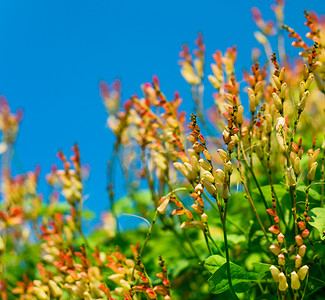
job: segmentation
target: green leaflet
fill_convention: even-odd
[[[323,232],[325,231],[325,208],[321,207],[315,207],[308,212],[308,216],[311,218],[309,222],[309,224],[318,230],[322,239],[323,236]]]
[[[232,282],[234,289],[237,293],[241,293],[247,291],[250,287],[252,281],[257,281],[263,278],[269,271],[269,265],[260,263],[255,263],[253,264],[255,272],[248,272],[243,268],[231,262],[230,267]],[[218,255],[213,255],[206,260],[204,264],[205,268],[211,273],[214,274],[208,279],[209,287],[209,291],[214,294],[219,294],[224,292],[229,289],[227,274],[227,269],[226,262],[225,258]]]

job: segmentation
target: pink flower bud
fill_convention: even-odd
[[[284,240],[284,235],[281,233],[279,233],[277,237],[277,239],[280,245],[281,244],[282,244]]]
[[[280,253],[278,256],[278,263],[280,266],[284,266],[285,264],[285,258],[283,253]]]
[[[295,240],[297,245],[299,246],[303,245],[303,239],[300,235],[296,235],[298,236],[295,236]]]
[[[295,257],[295,267],[298,268],[301,266],[302,262],[302,258],[298,253]]]
[[[278,226],[274,225],[268,228],[268,229],[271,233],[276,234],[276,235],[280,233]]]
[[[278,255],[281,253],[281,248],[279,244],[272,244],[269,248],[273,254],[277,256]]]

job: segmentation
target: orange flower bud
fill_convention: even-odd
[[[302,238],[305,239],[309,236],[310,233],[308,229],[307,229],[303,230],[303,232],[301,234]]]
[[[299,246],[303,245],[303,239],[300,235],[296,235],[298,236],[295,236],[295,240],[297,245]]]
[[[268,230],[272,233],[276,235],[280,233],[278,226],[274,225],[268,228]]]

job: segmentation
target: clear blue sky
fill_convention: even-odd
[[[274,15],[269,6],[273,3],[267,0],[241,1],[194,0],[181,1],[101,0],[83,1],[67,0],[45,1],[10,0],[0,2],[0,93],[6,96],[13,109],[21,108],[25,111],[17,145],[17,151],[21,165],[15,160],[16,172],[26,171],[34,168],[36,164],[41,164],[41,173],[40,192],[47,193],[44,177],[53,163],[60,163],[56,156],[59,147],[70,156],[73,142],[79,142],[83,162],[91,165],[91,174],[86,186],[86,191],[90,196],[85,205],[97,212],[107,207],[106,182],[106,165],[114,140],[113,136],[105,126],[106,114],[99,93],[98,85],[100,80],[112,81],[117,77],[122,80],[124,99],[135,93],[140,93],[140,85],[144,82],[150,81],[153,74],[159,75],[162,89],[170,98],[175,90],[179,90],[186,104],[190,97],[188,86],[181,77],[178,64],[178,54],[184,42],[189,43],[192,48],[198,31],[203,32],[207,48],[207,62],[211,63],[211,54],[218,49],[223,51],[234,44],[238,46],[238,70],[250,67],[251,48],[258,46],[253,36],[256,27],[252,20],[250,9],[254,6],[259,7],[266,19]],[[303,9],[314,10],[321,14],[325,13],[324,0],[305,1],[299,0],[288,0],[285,11],[286,15],[285,23],[305,34]],[[212,90],[209,86],[206,91],[205,98],[209,102]],[[187,110],[189,115],[192,107],[190,103]]]

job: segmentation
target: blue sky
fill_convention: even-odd
[[[91,174],[86,186],[86,191],[90,196],[86,204],[91,209],[98,212],[107,207],[106,182],[106,163],[109,157],[114,137],[105,126],[106,115],[98,89],[100,80],[112,81],[117,77],[122,80],[124,100],[134,93],[140,93],[140,85],[151,80],[153,73],[159,76],[162,90],[171,98],[175,90],[180,91],[189,115],[192,108],[188,86],[181,77],[178,64],[178,54],[183,43],[188,43],[192,48],[198,31],[203,33],[207,47],[207,63],[211,62],[211,54],[218,49],[224,51],[228,46],[238,45],[238,58],[237,67],[239,71],[250,67],[251,48],[258,46],[253,36],[256,27],[252,20],[250,9],[254,6],[259,7],[266,19],[273,16],[270,6],[273,2],[268,0],[233,1],[202,0],[172,1],[96,0],[88,1],[76,0],[36,1],[11,0],[0,2],[0,93],[6,96],[13,109],[21,108],[25,111],[17,144],[17,155],[14,162],[15,172],[22,172],[34,168],[36,164],[41,164],[40,192],[47,193],[44,177],[53,163],[60,163],[56,156],[58,149],[63,149],[65,153],[70,155],[73,142],[79,143],[83,161],[91,166]],[[325,7],[322,0],[308,1],[288,0],[285,11],[286,15],[285,23],[303,34],[307,32],[304,27],[303,9],[314,10],[320,14],[325,14]],[[212,88],[207,87],[205,97],[207,102],[211,101]]]

